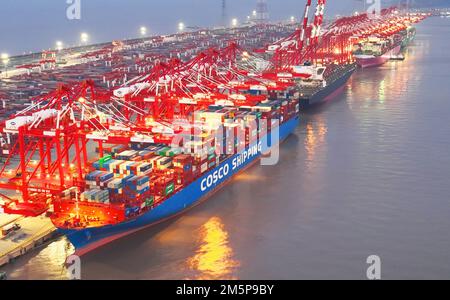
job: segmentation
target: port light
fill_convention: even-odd
[[[54,44],[56,44],[56,48],[59,52],[60,51],[63,49],[63,43],[62,41],[58,41]]]
[[[141,26],[143,27],[140,27],[140,33],[143,37],[144,36],[147,34],[147,28],[145,26]]]
[[[82,44],[83,43],[87,43],[89,39],[89,35],[87,33],[83,32],[80,36]]]
[[[2,53],[0,56],[0,57],[2,61],[5,65],[8,64],[9,60],[9,54],[5,53]]]

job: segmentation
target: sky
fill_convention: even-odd
[[[56,41],[63,41],[66,46],[72,46],[79,43],[81,32],[89,32],[90,42],[94,43],[135,37],[139,36],[139,27],[146,26],[150,34],[164,34],[176,32],[178,22],[183,22],[188,26],[208,26],[221,25],[221,0],[1,0],[0,15],[0,52],[6,52],[12,54],[20,54],[31,51],[37,51],[50,48],[55,46]],[[302,16],[305,0],[267,0],[271,19],[276,21],[289,19],[291,15]],[[256,6],[256,0],[227,0],[227,16],[230,23],[232,18],[237,18],[243,22]],[[327,11],[328,17],[337,14],[347,14],[353,11],[362,9],[362,0],[328,0]],[[81,1],[81,20],[71,20],[67,18],[66,11],[71,1]]]

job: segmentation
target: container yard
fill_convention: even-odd
[[[337,18],[331,22],[324,23],[326,0],[308,0],[301,23],[263,23],[234,28],[202,29],[170,35],[120,41],[9,58],[10,71],[0,81],[0,129],[2,141],[0,173],[1,224],[4,232],[0,244],[0,264],[6,263],[51,239],[56,234],[66,236],[76,249],[76,254],[82,255],[112,241],[180,214],[204,201],[238,174],[273,150],[295,130],[305,110],[331,99],[341,92],[356,69],[381,65],[390,60],[398,60],[400,54],[415,38],[415,25],[430,14],[400,10],[395,7],[382,9],[379,19],[365,13]]]

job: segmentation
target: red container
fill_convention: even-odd
[[[174,179],[172,178],[165,177],[161,177],[157,179],[152,186],[151,189],[153,193],[159,196],[165,196],[166,189],[170,184],[175,183]]]
[[[191,170],[187,172],[180,169],[177,169],[175,173],[175,180],[177,185],[182,185],[184,186],[192,182],[193,180],[193,174],[192,170]]]
[[[187,155],[183,154],[182,155],[178,155],[174,157],[174,161],[173,159],[174,164],[179,164],[183,166],[188,164],[192,164],[193,160],[193,157],[191,155]]]

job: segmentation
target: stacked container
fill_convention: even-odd
[[[154,168],[160,171],[163,171],[168,169],[172,167],[173,163],[173,158],[169,157],[165,157],[157,156],[151,160]]]
[[[124,181],[124,193],[125,193],[127,197],[134,198],[139,198],[145,193],[149,191],[150,187],[149,181],[149,177],[145,176],[134,176]]]
[[[108,183],[108,189],[111,195],[114,194],[123,194],[123,186],[122,179],[118,178],[116,178],[112,180]]]
[[[114,155],[123,151],[127,148],[126,147],[125,145],[114,145],[104,144],[102,147],[104,153],[108,153]],[[96,147],[96,153],[99,153],[99,147]]]
[[[137,156],[138,152],[134,150],[126,150],[116,155],[116,159],[121,160],[127,161],[131,161],[133,158]]]
[[[86,188],[89,189],[96,189],[94,188],[102,189],[106,189],[108,185],[108,182],[112,180],[115,174],[103,171],[98,171],[98,170],[92,172],[85,177],[86,181]]]
[[[181,149],[175,148],[166,147],[158,151],[157,152],[156,154],[160,156],[169,157],[174,157],[174,156],[179,154],[183,151],[179,150]]]
[[[174,158],[175,179],[177,184],[179,185],[183,185],[184,186],[192,182],[193,178],[193,157],[190,155],[179,155]]]
[[[153,182],[152,187],[152,192],[156,195],[161,197],[165,197],[169,196],[174,193],[175,189],[175,184],[173,179],[166,177],[162,176],[164,177],[160,177]]]
[[[109,194],[108,190],[92,189],[91,189],[81,194],[81,201],[94,202],[99,203],[103,203],[108,204],[109,202]]]

